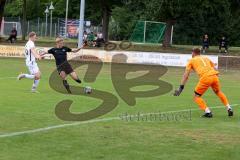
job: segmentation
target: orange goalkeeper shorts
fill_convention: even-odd
[[[210,86],[216,94],[218,92],[220,91],[220,84],[219,80],[218,75],[212,75],[210,76],[202,77],[195,88],[195,94],[199,95],[200,96],[202,95],[207,91]]]

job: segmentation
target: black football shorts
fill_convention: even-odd
[[[69,74],[73,72],[74,72],[74,71],[71,66],[68,62],[66,62],[62,64],[58,66],[57,65],[57,69],[59,73],[59,74],[63,71],[67,74]]]

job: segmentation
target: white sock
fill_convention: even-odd
[[[208,107],[205,109],[205,113],[210,113],[211,112],[209,108]]]
[[[227,110],[232,109],[230,105],[228,104],[226,105],[227,109]]]
[[[25,78],[31,79],[35,79],[33,78],[36,76],[28,74],[24,74]]]
[[[40,80],[34,80],[34,82],[32,88],[34,91],[36,89],[38,85]]]

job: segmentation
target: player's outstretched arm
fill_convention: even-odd
[[[48,56],[45,55],[49,54],[47,52],[44,52],[40,53],[41,60],[42,59],[43,59]]]
[[[218,65],[210,60],[208,61],[210,61],[210,65],[217,71],[218,71]]]
[[[45,49],[41,49],[40,51],[39,49],[39,54],[42,60],[43,59],[48,55],[46,54],[52,54],[48,51],[50,50]]]
[[[37,59],[42,59],[42,58],[37,52],[35,48],[31,48],[31,53],[33,53],[34,57]]]
[[[188,70],[187,69],[183,75],[180,86],[179,86],[178,90],[175,90],[174,95],[175,96],[179,96],[182,92],[184,88],[185,84],[186,84],[190,74],[190,71]]]
[[[76,53],[82,49],[82,47],[80,48],[78,48],[74,50],[71,51],[74,53]]]

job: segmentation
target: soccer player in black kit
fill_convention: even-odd
[[[68,93],[72,94],[71,93],[70,87],[66,79],[68,75],[70,75],[72,79],[76,81],[77,83],[81,83],[81,81],[76,73],[72,68],[70,64],[68,63],[67,58],[67,52],[74,52],[74,53],[78,52],[81,48],[79,48],[75,50],[73,50],[69,48],[64,46],[64,40],[61,38],[56,38],[56,48],[53,48],[47,51],[49,52],[44,54],[51,54],[54,56],[56,63],[57,69],[61,78],[62,78],[64,87],[65,87],[68,92]]]

